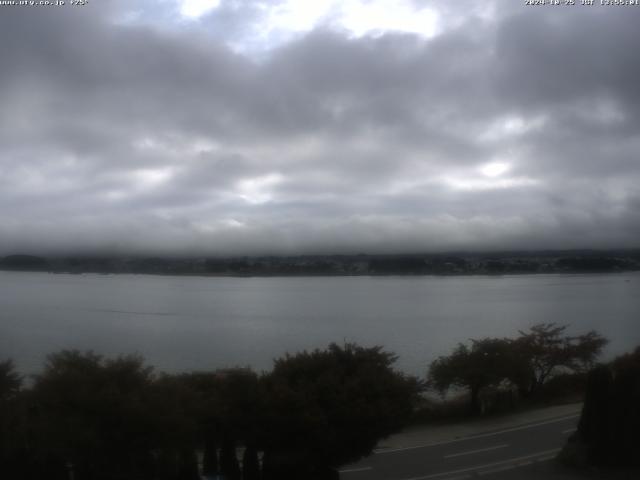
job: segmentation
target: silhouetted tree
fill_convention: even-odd
[[[24,435],[19,397],[23,379],[15,370],[14,363],[10,360],[0,362],[0,476],[14,477],[25,476],[24,442]]]
[[[149,478],[150,454],[157,433],[154,429],[155,418],[150,416],[148,388],[152,380],[151,368],[144,366],[140,357],[123,357],[108,361],[90,352],[64,351],[48,357],[44,372],[36,378],[31,397],[32,404],[31,427],[33,431],[32,445],[36,452],[48,458],[51,463],[72,466],[76,479],[139,478]]]
[[[529,396],[535,393],[549,379],[554,375],[562,371],[585,372],[592,366],[606,344],[607,340],[595,331],[590,331],[585,334],[577,336],[569,336],[564,334],[568,326],[559,326],[554,323],[542,323],[533,326],[526,332],[520,331],[520,337],[516,339],[513,345],[514,351],[512,379],[523,396]]]
[[[226,480],[241,480],[241,472],[240,467],[236,453],[236,443],[230,438],[228,438],[223,441],[220,453],[220,472]]]
[[[612,369],[614,376],[612,390],[611,426],[613,437],[612,441],[613,449],[612,463],[640,466],[640,442],[638,438],[640,430],[640,347],[637,347],[634,352],[619,357],[612,363]]]
[[[560,373],[575,373],[586,372],[593,364],[608,341],[593,330],[583,335],[573,336],[564,335],[567,326],[558,326],[553,323],[541,323],[533,326],[514,340],[503,338],[487,338],[480,340],[471,340],[471,346],[459,344],[450,355],[438,357],[430,366],[428,375],[429,385],[444,393],[452,386],[468,388],[470,393],[470,409],[473,414],[481,412],[480,392],[488,386],[498,386],[504,382],[516,385],[521,396],[528,397],[534,394],[551,378]]]
[[[156,473],[159,480],[180,480],[180,465],[177,453],[173,450],[164,448],[158,452],[156,462]]]
[[[175,378],[193,393],[196,400],[193,416],[196,422],[198,442],[204,447],[203,472],[212,475],[219,472],[230,478],[239,478],[239,465],[235,455],[235,444],[255,445],[261,430],[262,399],[257,375],[253,371],[243,368],[236,368],[209,372],[198,372],[179,375]],[[219,462],[216,456],[217,446],[221,447]]]
[[[637,438],[640,427],[640,346],[634,352],[619,357],[609,365],[599,365],[589,372],[584,404],[577,432],[571,436],[561,455],[565,462],[578,465],[640,466],[640,443]]]
[[[15,370],[15,366],[12,360],[7,360],[0,363],[0,401],[4,401],[14,397],[18,394],[22,384],[22,378]]]
[[[255,446],[250,444],[245,449],[243,456],[242,480],[260,480],[260,465],[258,456],[258,452]]]
[[[475,414],[481,413],[480,393],[484,388],[497,385],[509,377],[511,370],[512,342],[507,339],[486,338],[481,340],[472,340],[470,346],[460,343],[450,355],[439,357],[431,363],[428,374],[428,384],[442,393],[446,392],[452,386],[467,388],[470,394],[470,413]]]
[[[202,471],[203,475],[208,476],[213,476],[219,472],[219,466],[217,454],[217,444],[216,440],[215,435],[205,435],[204,440],[203,460],[202,465]]]
[[[153,420],[152,427],[154,434],[154,448],[160,450],[160,458],[167,467],[159,467],[160,472],[167,469],[179,480],[187,480],[194,478],[194,474],[197,470],[195,453],[197,449],[204,447],[204,441],[200,435],[199,413],[201,406],[200,396],[184,380],[183,375],[170,375],[164,374],[155,380],[149,388],[148,403],[147,407]]]
[[[416,379],[397,372],[391,367],[397,358],[380,347],[366,348],[347,343],[344,348],[332,343],[327,349],[288,355],[275,361],[274,370],[263,378],[267,403],[267,422],[264,443],[264,479],[309,478],[312,474],[356,460],[370,453],[379,440],[402,428],[411,413],[420,385]]]
[[[602,463],[608,454],[610,419],[609,397],[613,379],[610,369],[604,365],[595,368],[589,373],[585,398],[586,398],[578,428],[579,433],[589,446],[587,455],[591,462],[597,464]]]
[[[181,449],[179,457],[179,480],[201,480],[198,470],[198,464],[196,452],[193,448],[190,448],[188,443],[185,448]]]

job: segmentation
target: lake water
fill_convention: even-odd
[[[247,365],[259,370],[271,367],[272,359],[285,353],[325,346],[331,342],[356,342],[365,346],[382,345],[399,355],[397,367],[409,373],[423,374],[432,358],[449,352],[458,342],[490,336],[512,336],[538,322],[569,323],[571,334],[595,329],[610,339],[606,358],[640,345],[640,273],[593,275],[528,275],[495,277],[473,276],[433,277],[353,277],[253,278],[148,276],[144,275],[66,275],[0,272],[0,359],[12,357],[23,373],[37,373],[47,353],[66,348],[91,349],[104,354],[139,353],[160,370],[177,371]]]

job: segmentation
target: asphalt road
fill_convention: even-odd
[[[468,478],[519,478],[516,471],[521,467],[540,464],[552,460],[566,441],[569,434],[575,430],[579,415],[573,414],[565,416],[513,427],[448,441],[404,448],[381,450],[369,457],[340,471],[342,480],[460,480]],[[506,473],[513,470],[513,476]]]

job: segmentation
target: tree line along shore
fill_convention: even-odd
[[[584,411],[578,429],[562,453],[563,460],[574,465],[639,465],[640,447],[635,437],[640,426],[640,348],[607,364],[596,363],[606,340],[593,330],[574,337],[566,334],[566,327],[543,322],[513,338],[485,338],[462,343],[431,363],[423,379],[394,370],[395,355],[381,348],[331,344],[327,348],[285,355],[275,360],[272,370],[260,373],[244,368],[173,374],[157,372],[138,356],[103,357],[92,352],[62,351],[49,355],[41,371],[27,383],[9,359],[0,363],[0,474],[5,478],[68,480],[197,480],[201,475],[232,480],[329,479],[340,478],[336,468],[371,454],[378,441],[415,421],[440,421],[445,414],[426,399],[424,392],[445,392],[453,387],[461,391],[465,415],[474,416],[555,398],[569,393],[586,395]]]
[[[576,250],[572,251],[546,251],[393,255],[318,255],[207,257],[170,257],[94,255],[54,256],[47,257],[19,254],[0,257],[0,270],[19,271],[38,271],[58,273],[121,273],[216,276],[297,276],[372,275],[490,275],[513,274],[612,272],[640,271],[640,250],[618,250],[596,251]]]

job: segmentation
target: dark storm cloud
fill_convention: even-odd
[[[83,248],[121,251],[192,252],[387,251],[469,248],[548,248],[637,246],[640,173],[638,119],[640,107],[637,85],[640,63],[632,48],[640,39],[636,26],[640,9],[574,8],[534,9],[488,1],[481,10],[476,2],[434,2],[440,13],[440,32],[432,38],[397,32],[356,38],[326,25],[251,55],[255,26],[263,17],[256,3],[225,3],[198,22],[165,23],[177,9],[158,10],[153,18],[125,15],[124,2],[110,1],[101,9],[3,9],[0,16],[0,211],[0,251]],[[506,164],[504,173],[480,170],[489,163]]]

